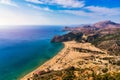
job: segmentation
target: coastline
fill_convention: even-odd
[[[23,79],[24,76],[28,75],[28,74],[33,72],[38,68],[44,64],[46,62],[51,59],[55,56],[56,56],[58,52],[59,52],[64,48],[64,44],[62,43],[53,43],[53,46],[56,46],[53,48],[55,49],[49,48],[53,50],[52,51],[50,50],[48,50],[52,52],[49,52],[49,53],[51,56],[47,58],[46,58],[43,60],[36,62],[39,64],[37,66],[33,67],[30,69],[28,67],[27,71],[25,68],[26,71],[23,71],[21,75],[17,76],[16,80],[20,80]],[[25,80],[27,80],[26,78]],[[49,42],[50,42],[50,41],[49,40]],[[58,46],[59,46],[59,47],[58,48]],[[56,50],[56,48],[57,48],[57,49]],[[47,52],[48,52],[49,51],[47,51]]]
[[[78,43],[74,41],[70,41],[66,42],[63,42],[64,46],[64,48],[59,52],[58,53],[58,54],[53,57],[53,58],[49,60],[39,67],[26,75],[19,80],[28,80],[28,78],[31,80],[30,78],[32,78],[33,74],[36,74],[40,72],[41,71],[47,71],[45,72],[52,70],[61,70],[69,67],[75,65],[73,66],[77,67],[79,66],[75,63],[81,60],[81,59],[85,57],[89,57],[93,54],[89,54],[82,52],[80,55],[80,53],[73,50],[72,48],[74,47],[86,49],[93,51],[98,51],[102,53],[106,53],[104,51],[100,50],[101,49],[94,47],[96,46],[91,45],[91,43]],[[96,65],[90,66],[93,64],[91,64],[87,67],[92,67]],[[83,67],[87,66],[85,65],[81,66]]]
[[[26,80],[31,77],[34,75],[32,74],[39,72],[37,71],[45,70],[44,65],[45,65],[50,62],[48,61],[52,61],[53,58],[57,57],[58,54],[63,50],[64,50],[65,46],[65,43],[63,43],[63,47],[64,45],[63,49],[62,49],[54,56],[52,56],[54,57],[45,62],[41,65],[39,66],[34,70],[24,76],[18,78],[18,80]]]

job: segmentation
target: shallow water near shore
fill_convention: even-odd
[[[63,44],[61,43],[51,43],[50,41],[53,36],[56,35],[64,34],[66,32],[62,32],[62,27],[60,26],[37,26],[37,28],[33,28],[35,27],[33,26],[29,28],[11,29],[0,30],[0,80],[16,80],[21,77],[30,72],[42,64],[46,61],[50,59],[55,55],[63,48]]]

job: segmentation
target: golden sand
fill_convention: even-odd
[[[22,78],[19,80],[26,80],[31,77],[32,77],[33,73],[39,73],[37,72],[41,71],[45,70],[43,71],[55,70],[59,70],[67,68],[71,66],[78,67],[85,67],[86,65],[78,65],[78,62],[85,63],[85,62],[84,60],[83,62],[83,57],[84,59],[90,57],[91,55],[95,55],[93,54],[88,52],[86,53],[82,52],[78,52],[73,49],[73,47],[85,49],[93,51],[103,52],[105,53],[104,51],[100,50],[101,49],[94,47],[96,46],[91,45],[91,43],[78,43],[74,41],[67,41],[69,42],[64,42],[64,47],[58,54],[48,61],[46,62],[42,65],[33,71],[26,75]],[[89,60],[89,62],[90,63],[86,62],[87,63],[90,64],[86,66],[88,67],[91,67],[93,65],[94,67],[94,64],[91,64]],[[103,54],[103,56],[105,55],[107,54]]]

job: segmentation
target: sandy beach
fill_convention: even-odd
[[[84,52],[79,52],[74,49],[75,48],[81,48],[86,50],[90,50],[94,52],[98,51],[97,52],[105,53],[104,51],[100,50],[101,49],[94,47],[96,46],[91,45],[91,43],[78,43],[74,41],[67,41],[69,42],[64,42],[64,47],[58,54],[48,61],[46,62],[42,65],[33,71],[26,75],[22,78],[19,80],[27,80],[27,79],[32,77],[32,75],[41,71],[57,70],[59,70],[67,68],[74,65],[74,67],[78,67],[80,66],[76,63],[79,61],[82,61],[83,58],[87,58],[91,56],[91,55],[95,55],[92,53],[91,54]],[[83,66],[85,65],[81,66],[81,67],[85,67]],[[91,66],[90,64],[88,67]]]

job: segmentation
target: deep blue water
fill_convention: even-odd
[[[23,28],[5,29],[0,30],[0,80],[17,80],[18,78],[23,76],[29,72],[36,68],[42,64],[46,61],[53,57],[53,56],[57,54],[57,52],[61,50],[63,48],[63,44],[61,43],[50,43],[51,38],[55,35],[64,34],[64,32],[62,32],[62,27],[58,26],[53,26],[55,27],[49,26],[33,26],[31,27]]]

